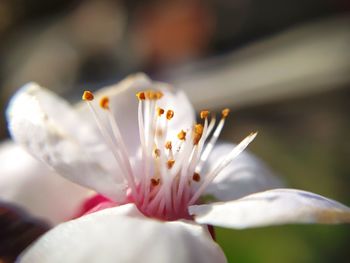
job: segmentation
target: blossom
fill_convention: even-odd
[[[91,189],[106,197],[105,202],[94,208],[94,212],[58,225],[42,237],[22,255],[19,262],[60,262],[63,254],[67,262],[133,262],[142,260],[146,262],[226,262],[225,256],[210,235],[207,225],[235,228],[242,228],[291,223],[333,223],[350,222],[350,208],[330,199],[305,191],[290,189],[267,189],[278,185],[275,179],[261,163],[246,152],[241,153],[255,137],[257,133],[252,133],[237,145],[218,144],[217,140],[229,113],[229,109],[224,109],[215,128],[216,118],[206,110],[200,112],[200,121],[196,124],[194,112],[185,94],[163,83],[153,82],[141,73],[126,79],[116,86],[108,87],[94,94],[88,91],[84,92],[83,103],[74,108],[50,92],[33,83],[25,85],[13,98],[8,109],[9,129],[14,140],[25,147],[30,153],[69,180]],[[210,194],[220,202],[201,204],[200,195]],[[247,185],[238,182],[243,178],[248,181]],[[259,183],[250,187],[250,182]],[[259,190],[267,191],[254,193]]]

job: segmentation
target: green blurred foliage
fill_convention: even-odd
[[[349,187],[350,183],[349,150],[349,143],[346,138],[350,131],[350,123],[347,115],[349,108],[347,101],[348,95],[348,90],[340,90],[336,92],[320,94],[304,98],[297,98],[268,105],[257,106],[234,112],[231,116],[231,120],[224,131],[223,139],[236,142],[242,138],[251,131],[258,130],[259,134],[254,142],[249,146],[250,150],[261,158],[285,181],[286,187],[301,189],[317,193],[329,197],[350,206]],[[217,241],[223,248],[230,262],[251,263],[259,263],[282,262],[286,263],[331,262],[349,262],[350,225],[288,225],[263,228],[240,230],[216,229]]]

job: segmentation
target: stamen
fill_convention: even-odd
[[[193,133],[194,140],[193,138],[193,144],[196,145],[198,144],[202,136],[203,132],[203,125],[199,124],[196,124],[194,127],[193,131],[194,135]]]
[[[160,178],[151,178],[151,183],[153,187],[154,185],[154,187],[158,185],[159,185],[160,181]]]
[[[186,132],[183,130],[181,130],[179,134],[177,136],[179,140],[183,140],[183,142],[186,138]]]
[[[82,96],[82,100],[87,101],[92,101],[94,98],[94,96],[92,92],[90,91],[84,91],[83,95]]]
[[[82,97],[83,100],[85,100],[89,108],[92,113],[94,118],[103,138],[110,149],[117,162],[123,171],[122,171],[125,175],[125,179],[126,179],[136,200],[138,200],[138,195],[136,191],[136,186],[132,172],[127,165],[125,161],[125,157],[127,158],[120,150],[116,145],[110,134],[109,134],[107,129],[105,125],[99,117],[96,111],[91,102],[93,98],[93,94],[89,91],[85,91]],[[110,113],[109,109],[108,112]]]
[[[200,158],[200,160],[195,170],[199,173],[203,167],[204,162],[206,161],[214,147],[215,143],[216,143],[219,136],[224,126],[225,121],[230,111],[227,107],[226,109],[222,110],[222,117],[218,125],[215,130],[213,135],[210,139],[210,140],[207,144]]]
[[[168,169],[171,169],[173,166],[175,162],[175,160],[173,159],[171,159],[167,161],[167,165]]]
[[[172,148],[172,142],[171,141],[167,141],[165,145],[165,148],[169,150],[173,149]]]
[[[196,173],[196,171],[193,175],[192,179],[194,180],[192,181],[199,182],[201,178],[199,173]]]
[[[145,94],[145,92],[138,92],[137,94],[136,92],[136,97],[140,100],[145,100],[146,99]]]
[[[106,109],[106,110],[109,109],[109,98],[105,96],[101,98],[99,103],[101,108]]]
[[[161,91],[157,91],[156,94],[157,99],[161,99],[163,97],[163,93]]]
[[[223,110],[222,111],[222,118],[226,118],[229,114],[230,113],[230,109],[226,108]]]
[[[163,114],[164,114],[165,111],[163,111],[165,110],[159,107],[157,109],[157,114],[159,117]]]
[[[204,110],[200,112],[200,118],[203,119],[207,118],[210,112],[208,110]]]
[[[160,149],[156,148],[155,150],[154,148],[154,153],[155,157],[158,157],[156,158],[160,157],[161,153]]]
[[[166,118],[169,120],[173,118],[174,116],[174,111],[172,110],[168,110],[166,114]]]
[[[219,163],[215,168],[206,175],[204,181],[201,185],[193,195],[191,199],[188,203],[189,206],[194,204],[199,197],[207,187],[224,168],[228,165],[253,141],[257,134],[256,132],[252,133],[243,140],[235,147],[234,147],[224,160]]]

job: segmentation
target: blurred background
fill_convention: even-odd
[[[282,177],[287,186],[312,191],[336,199],[350,206],[350,143],[348,137],[350,130],[350,1],[344,0],[118,0],[0,0],[0,139],[8,138],[4,112],[7,101],[13,92],[28,81],[35,81],[72,101],[77,101],[83,89],[95,89],[117,81],[129,74],[139,71],[145,72],[155,79],[169,82],[186,91],[197,110],[204,108],[219,110],[224,107],[230,107],[233,113],[221,139],[237,142],[249,132],[259,130],[259,136],[250,148],[267,163]],[[224,249],[230,262],[264,263],[271,262],[349,262],[350,226],[301,226],[297,225],[238,231],[217,229],[217,240]]]

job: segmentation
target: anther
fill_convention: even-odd
[[[161,91],[157,91],[156,94],[157,99],[161,99],[163,97],[163,93]]]
[[[202,125],[201,124],[197,124],[194,126],[193,133],[194,138],[193,141],[194,145],[197,145],[199,142],[201,138],[203,133],[203,129],[204,129]]]
[[[166,118],[169,120],[173,118],[174,114],[174,111],[172,110],[168,110],[166,114]]]
[[[192,177],[193,181],[198,182],[199,182],[201,178],[199,173],[197,173],[195,172]]]
[[[226,108],[222,110],[222,118],[226,118],[229,114],[230,113],[230,109]]]
[[[181,130],[179,134],[177,136],[179,140],[185,140],[186,138],[186,132],[183,130]]]
[[[155,100],[159,98],[158,97],[157,92],[153,91],[150,91],[150,98],[151,100]]]
[[[109,98],[105,96],[101,98],[99,103],[101,108],[105,109],[109,109]]]
[[[84,91],[83,95],[82,96],[82,100],[87,101],[92,101],[94,98],[94,96],[92,92],[88,91]]]
[[[175,162],[175,160],[171,159],[167,161],[167,165],[168,169],[171,169],[173,166]]]
[[[160,179],[158,178],[152,178],[151,181],[152,186],[156,186],[159,185],[160,181]]]
[[[200,112],[200,118],[203,119],[207,118],[210,112],[208,110],[204,110]]]
[[[146,99],[145,94],[145,92],[138,92],[137,94],[136,92],[136,97],[140,100],[145,100]]]
[[[160,149],[156,148],[155,150],[154,148],[154,153],[155,157],[160,157],[161,153]]]
[[[165,110],[159,107],[157,109],[157,115],[159,116],[163,115],[165,111],[163,111]]]
[[[165,148],[169,150],[171,150],[172,149],[172,145],[171,141],[167,141],[165,145]]]

